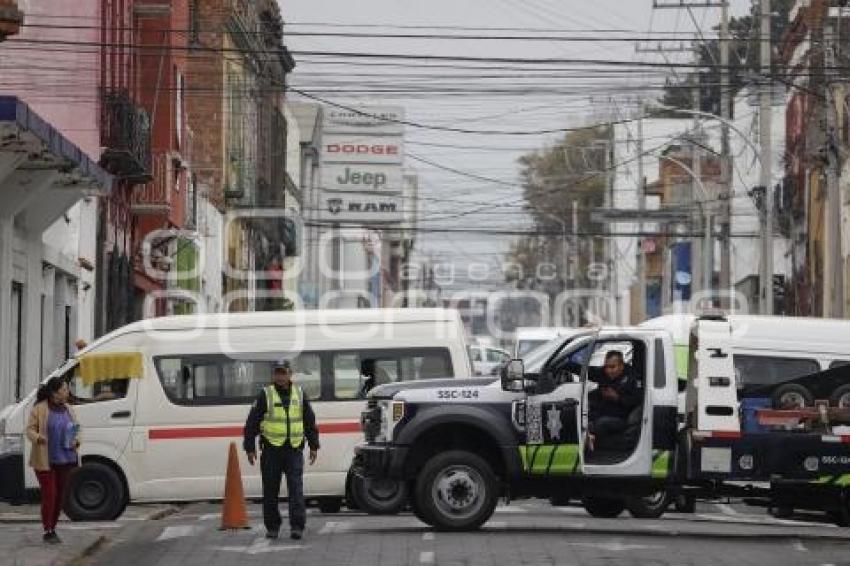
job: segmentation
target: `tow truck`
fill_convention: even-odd
[[[367,441],[355,449],[354,471],[365,479],[397,482],[408,494],[409,507],[419,519],[439,530],[464,531],[477,529],[491,517],[499,499],[538,497],[553,500],[580,499],[588,513],[597,517],[616,517],[626,510],[638,518],[660,517],[673,497],[738,497],[748,504],[823,510],[840,525],[847,525],[850,512],[850,419],[847,409],[819,404],[814,408],[744,410],[738,398],[729,323],[721,314],[697,318],[691,329],[684,423],[677,412],[678,388],[672,339],[667,331],[637,327],[603,328],[555,341],[526,360],[511,360],[503,369],[501,378],[490,384],[439,381],[390,384],[374,389],[361,419]],[[606,353],[618,350],[642,387],[644,401],[630,413],[623,434],[588,442],[589,392],[597,385],[588,380],[588,371],[601,365]]]

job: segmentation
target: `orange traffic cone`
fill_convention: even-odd
[[[225,482],[225,489],[222,513],[221,530],[232,529],[244,529],[249,528],[246,504],[237,452],[236,443],[230,442],[227,470]]]

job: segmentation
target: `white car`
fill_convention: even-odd
[[[469,354],[473,369],[474,374],[480,376],[486,376],[497,375],[500,367],[511,358],[510,353],[501,349],[477,345],[469,345]]]

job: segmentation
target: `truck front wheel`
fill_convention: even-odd
[[[425,465],[416,483],[415,494],[417,510],[439,531],[468,531],[477,529],[491,517],[497,504],[497,479],[491,467],[484,459],[473,453],[464,451],[451,451],[433,456]]]
[[[619,516],[625,508],[625,502],[621,499],[593,496],[584,496],[583,503],[585,509],[590,515],[596,518],[615,518]]]

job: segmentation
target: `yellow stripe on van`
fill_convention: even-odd
[[[577,471],[577,462],[579,455],[579,446],[571,444],[556,445],[555,451],[549,471],[550,474],[557,475],[571,475]]]
[[[142,354],[137,352],[130,352],[126,353],[93,353],[80,355],[77,372],[86,386],[99,382],[117,379],[142,378],[143,374]]]
[[[665,450],[657,454],[653,461],[651,472],[651,477],[658,479],[668,478],[669,472],[671,451]]]

